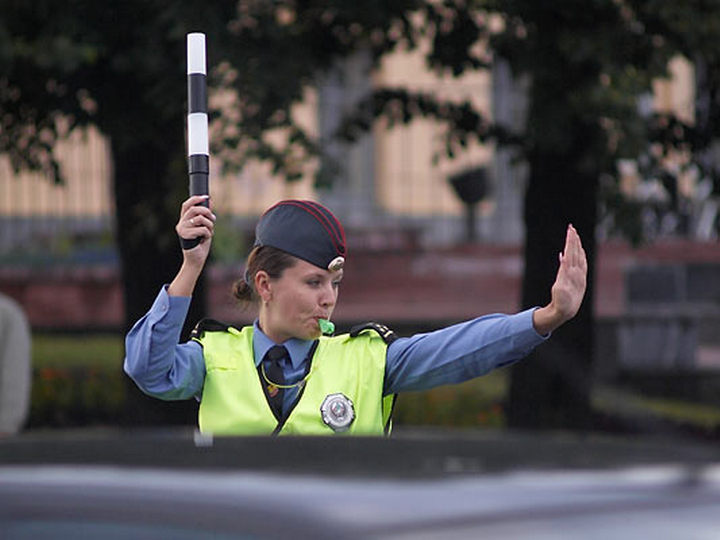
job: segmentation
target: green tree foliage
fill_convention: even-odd
[[[456,76],[470,70],[490,69],[500,59],[509,63],[515,75],[530,80],[529,110],[523,130],[495,124],[466,102],[447,102],[403,88],[377,88],[344,120],[337,135],[349,141],[368,129],[379,115],[395,123],[406,123],[421,115],[446,125],[444,152],[453,156],[473,140],[513,145],[531,167],[525,203],[526,244],[522,307],[546,303],[568,221],[579,229],[588,253],[592,283],[600,178],[616,178],[616,158],[639,156],[652,144],[708,146],[716,131],[720,87],[717,48],[713,46],[720,18],[720,6],[699,0],[681,3],[670,0],[562,0],[541,3],[534,0],[409,0],[348,2],[344,0],[257,0],[201,2],[118,1],[0,1],[0,151],[8,153],[14,165],[42,168],[61,178],[52,156],[53,143],[71,128],[93,122],[110,138],[114,160],[118,242],[123,263],[127,326],[145,311],[161,283],[168,281],[178,266],[179,252],[173,230],[178,204],[186,192],[183,131],[185,103],[184,35],[191,30],[207,32],[212,86],[236,96],[214,119],[219,134],[214,140],[214,155],[237,167],[254,157],[267,161],[290,181],[299,177],[308,158],[322,153],[325,141],[316,140],[292,119],[291,108],[324,71],[343,58],[363,50],[376,62],[394,49],[415,49],[424,38],[432,44],[425,58],[429,69]],[[592,286],[579,316],[513,373],[509,419],[516,426],[587,427],[590,414],[588,400],[592,359]],[[696,127],[674,124],[678,119],[642,116],[637,98],[649,91],[652,78],[665,74],[668,59],[678,51],[699,62],[705,75],[706,112]],[[287,135],[285,144],[277,145],[267,134],[281,127]],[[616,188],[609,191],[620,202]]]

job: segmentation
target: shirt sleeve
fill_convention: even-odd
[[[541,336],[534,328],[532,321],[533,308],[514,315],[492,314],[454,325],[429,333],[417,334],[408,338],[399,338],[389,345],[386,358],[386,371],[384,389],[385,395],[399,392],[425,390],[441,385],[459,383],[485,374],[494,369],[514,363],[528,354],[549,336]]]
[[[181,297],[169,296],[165,287],[163,287],[148,313],[139,320],[128,333],[125,340],[126,354],[124,362],[124,370],[138,386],[142,390],[149,395],[166,400],[179,400],[201,395],[205,374],[205,368],[201,344],[194,341],[178,344],[180,336],[190,303],[190,297]]]

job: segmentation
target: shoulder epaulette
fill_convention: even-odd
[[[357,337],[362,331],[370,329],[378,333],[388,346],[399,337],[394,332],[386,326],[382,324],[374,322],[367,322],[355,326],[351,328],[349,333],[350,337]]]
[[[214,319],[208,318],[204,318],[199,321],[191,332],[190,338],[200,338],[204,332],[222,332],[227,331],[230,327],[230,325]]]

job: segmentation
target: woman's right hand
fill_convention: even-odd
[[[191,249],[183,249],[184,264],[201,270],[209,254],[216,218],[210,208],[199,204],[205,201],[209,201],[209,196],[205,195],[190,196],[182,205],[178,222],[175,228],[179,237],[185,239],[200,238],[199,243]]]

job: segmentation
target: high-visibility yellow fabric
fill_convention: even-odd
[[[344,433],[351,435],[382,435],[391,413],[393,396],[382,396],[387,344],[374,331],[366,330],[355,338],[345,334],[333,337],[321,337],[311,362],[311,368],[299,399],[278,433],[292,435],[332,435],[336,432],[322,420],[321,405],[327,396],[340,393],[352,402],[355,418]],[[206,373],[199,413],[199,424],[201,432],[219,435],[267,435],[276,431],[278,423],[269,406],[254,362],[252,345],[253,327],[248,326],[240,330],[231,327],[224,331],[204,331],[196,340],[203,345]]]

